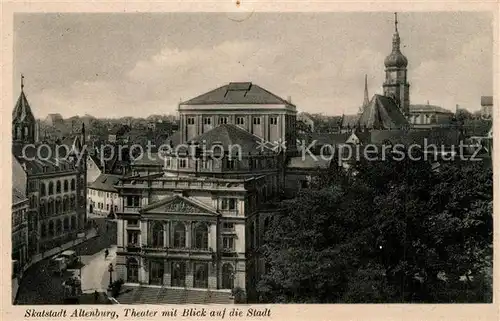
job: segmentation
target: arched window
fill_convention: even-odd
[[[69,200],[66,195],[63,199],[63,211],[64,213],[68,211],[69,207]]]
[[[171,283],[172,286],[180,287],[184,287],[185,285],[186,271],[186,266],[184,262],[172,262],[172,266]]]
[[[180,248],[185,247],[186,247],[185,237],[186,235],[186,231],[185,226],[183,223],[179,222],[175,225],[174,232],[174,247]]]
[[[62,223],[61,219],[57,219],[56,224],[56,233],[57,235],[61,234],[62,230]]]
[[[161,222],[155,222],[152,227],[152,246],[155,247],[163,247],[164,245],[163,230],[163,226]]]
[[[64,180],[64,185],[63,183],[64,187],[64,192],[68,192],[68,185],[69,185],[67,180]]]
[[[134,258],[131,258],[127,259],[127,282],[133,283],[137,283],[138,281],[138,261]]]
[[[75,191],[76,187],[75,186],[75,179],[72,179],[71,182],[71,191]]]
[[[62,182],[58,181],[56,183],[56,193],[61,193],[61,183]]]
[[[69,229],[69,221],[68,217],[65,217],[64,220],[63,225],[64,231],[68,231]]]
[[[194,248],[201,249],[208,249],[208,228],[207,224],[203,223],[199,223],[195,228],[194,233]]]
[[[29,135],[29,130],[27,126],[25,127],[24,128],[24,136],[26,139]]]
[[[234,285],[234,270],[232,265],[228,263],[227,263],[222,266],[222,288],[225,289],[233,289]]]
[[[69,210],[71,211],[75,209],[76,204],[75,201],[76,203],[75,199],[75,195],[71,195],[70,202],[70,206]]]
[[[41,183],[40,186],[40,195],[42,196],[46,196],[46,187],[44,183]]]
[[[71,216],[71,229],[73,229],[73,230],[77,228],[76,223],[76,218],[75,216]]]
[[[47,215],[53,215],[54,213],[54,203],[53,199],[49,199],[48,201],[47,210]]]
[[[42,223],[41,226],[41,237],[44,238],[47,236],[47,227],[45,223]]]
[[[267,216],[264,220],[264,233],[266,233],[269,227],[270,223],[270,218],[268,217]]]
[[[62,202],[60,198],[58,198],[57,200],[56,198],[55,205],[55,211],[56,215],[62,213]]]
[[[54,186],[53,182],[49,182],[48,194],[51,195],[55,194],[54,193]]]
[[[51,237],[53,237],[55,233],[54,227],[54,223],[51,219],[51,221],[49,221],[49,228],[48,235]]]
[[[47,215],[47,211],[45,202],[46,201],[42,200],[40,202],[40,213],[41,217],[45,217]]]
[[[196,288],[208,288],[208,264],[206,263],[198,263],[194,265],[194,282],[193,286]]]

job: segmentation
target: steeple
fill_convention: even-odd
[[[18,99],[14,107],[12,114],[12,134],[13,142],[31,144],[35,143],[35,133],[36,121],[24,92],[24,75],[21,75],[21,91]]]
[[[392,51],[389,56],[387,56],[384,62],[386,67],[404,68],[408,65],[408,61],[406,57],[401,53],[400,46],[401,41],[398,30],[398,26],[397,13],[394,13],[395,17],[395,22],[394,20],[395,27],[395,31],[393,35],[392,44]]]
[[[358,112],[358,114],[362,114],[368,105],[369,103],[368,85],[367,84],[367,76],[365,73],[364,98],[363,103]]]

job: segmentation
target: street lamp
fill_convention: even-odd
[[[113,265],[111,262],[108,267],[109,277],[109,285],[108,287],[111,291],[112,287],[112,273],[114,270]]]

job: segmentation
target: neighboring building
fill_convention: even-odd
[[[425,128],[444,127],[448,127],[452,126],[454,114],[450,111],[444,108],[426,103],[428,104],[422,104],[410,105],[410,110],[409,121],[413,128]]]
[[[395,25],[395,31],[392,42],[392,52],[384,59],[385,71],[385,80],[383,84],[383,95],[374,95],[370,101],[368,101],[367,79],[365,75],[365,87],[363,103],[357,115],[345,115],[342,117],[341,130],[343,133],[351,131],[355,129],[360,130],[387,130],[404,129],[410,127],[407,119],[410,115],[410,86],[407,80],[407,72],[408,60],[402,53],[400,48],[401,43],[397,25],[398,23],[396,14]]]
[[[180,145],[172,140],[168,142],[173,148],[162,153],[162,159],[154,161],[138,161],[131,164],[133,175],[122,178],[116,186],[123,201],[122,210],[118,212],[118,248],[116,269],[119,277],[130,283],[144,285],[159,285],[164,288],[177,287],[188,289],[208,289],[201,302],[214,303],[213,293],[224,293],[228,297],[232,288],[254,289],[263,267],[257,255],[260,237],[265,222],[269,223],[270,211],[260,213],[263,204],[281,194],[284,186],[284,155],[280,150],[262,146],[262,140],[273,141],[285,139],[295,146],[295,106],[253,83],[231,83],[179,105],[180,122]],[[173,290],[165,291],[167,297]]]
[[[14,156],[12,159],[12,198],[11,215],[12,221],[12,250],[13,272],[13,277],[16,277],[22,273],[28,261],[28,212],[30,200],[28,198],[26,194],[27,190],[27,177],[26,173],[21,165]]]
[[[88,203],[88,212],[91,214],[95,214],[107,217],[110,215],[114,218],[114,214],[122,210],[122,201],[115,186],[123,176],[108,174],[102,174],[87,186]]]
[[[481,99],[481,113],[482,117],[489,119],[493,117],[493,96],[482,96]]]
[[[87,184],[90,183],[94,182],[103,172],[103,168],[101,162],[95,154],[96,153],[89,153],[87,157]]]
[[[14,156],[20,163],[27,175],[27,195],[30,205],[28,211],[28,256],[59,246],[67,241],[75,239],[78,232],[83,230],[86,222],[86,157],[82,157],[85,131],[83,126],[81,136],[66,140],[64,149],[62,146],[45,144],[44,148],[40,148],[40,142],[36,140],[35,129],[35,118],[24,92],[24,84],[21,82],[21,92],[18,100],[14,108],[12,124],[13,132],[13,140],[12,151]],[[83,158],[78,162],[79,157]]]
[[[60,113],[53,113],[55,114],[50,114],[46,117],[45,122],[47,125],[52,126],[64,125],[64,120]]]

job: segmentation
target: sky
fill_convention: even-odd
[[[363,101],[364,75],[368,75],[368,94],[381,94],[384,77],[384,58],[391,52],[394,18],[392,12],[343,13],[254,13],[242,22],[231,19],[224,13],[211,13],[59,14],[16,14],[14,21],[14,84],[20,84],[20,74],[24,74],[25,92],[35,116],[41,118],[50,113],[59,113],[66,117],[88,114],[98,117],[147,116],[153,114],[175,114],[179,103],[231,82],[253,82],[283,98],[290,97],[299,111],[332,115],[356,113]],[[457,104],[472,111],[480,109],[480,96],[493,94],[493,47],[492,14],[483,12],[450,12],[414,13],[404,12],[398,14],[402,53],[409,59],[410,100],[412,104],[429,103],[453,110]],[[14,99],[19,96],[20,86],[14,86]]]

